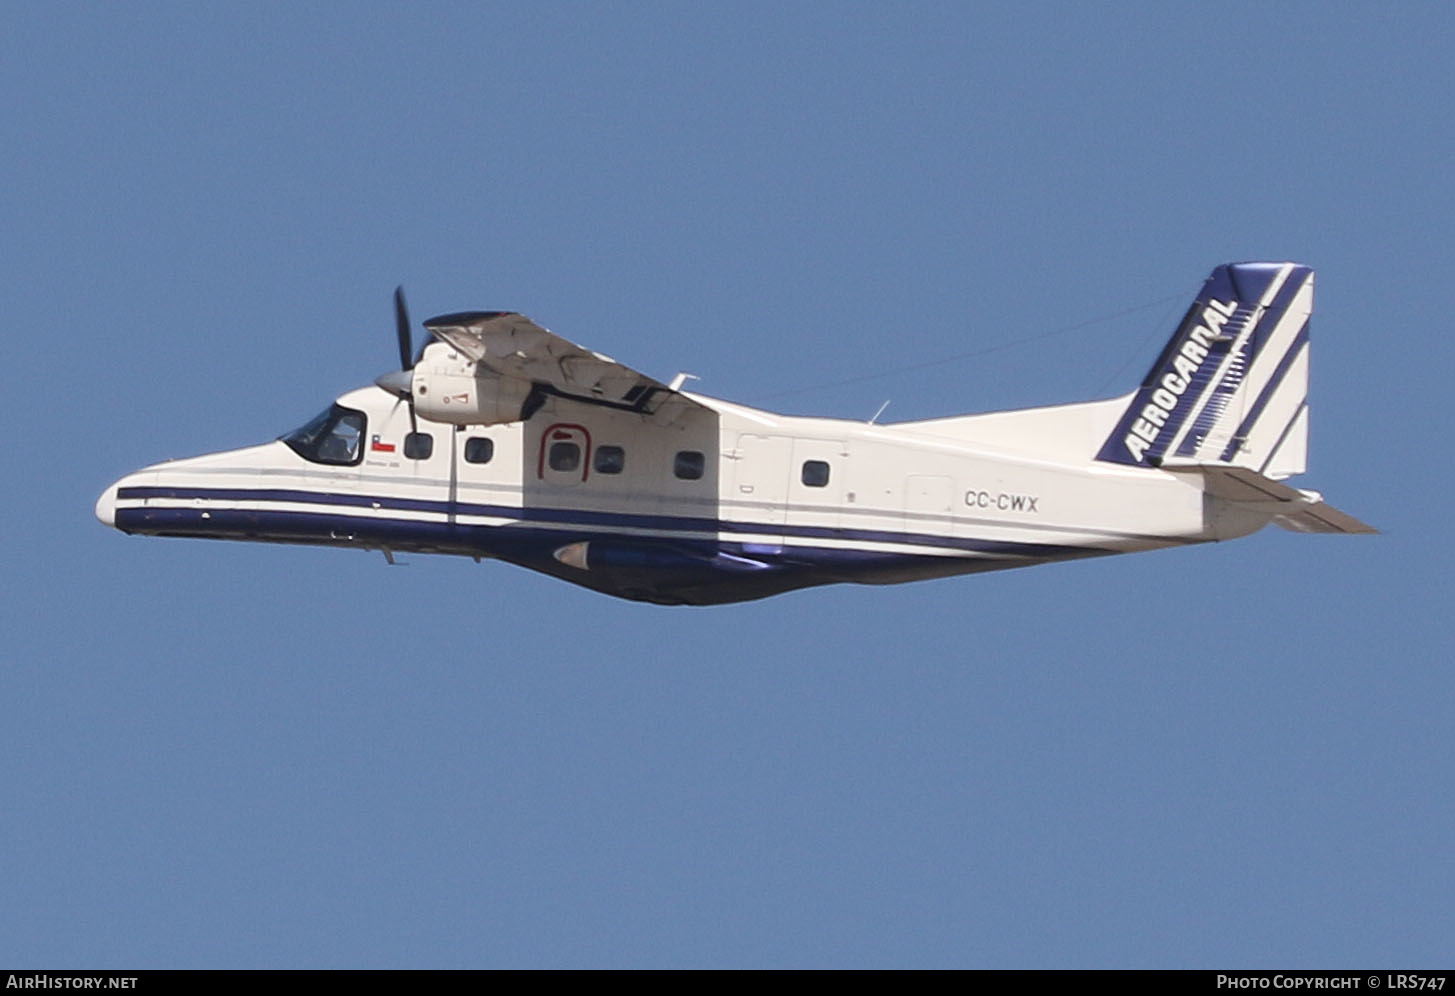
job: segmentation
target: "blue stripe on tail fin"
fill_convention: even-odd
[[[1217,266],[1096,456],[1099,460],[1130,465],[1156,467],[1165,463],[1220,463],[1251,467],[1275,479],[1302,472],[1307,433],[1308,319],[1312,309],[1313,269],[1293,263],[1251,262]]]

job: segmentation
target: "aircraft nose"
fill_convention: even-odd
[[[95,505],[95,515],[102,524],[109,527],[115,527],[115,522],[118,484],[111,484],[100,496]]]
[[[98,498],[95,505],[95,515],[102,524],[114,528],[122,528],[117,526],[118,506],[121,500],[120,492],[124,489],[154,484],[157,477],[156,471],[149,468],[125,476],[107,487]]]

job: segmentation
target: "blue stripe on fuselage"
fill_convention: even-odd
[[[253,502],[285,502],[424,512],[445,515],[472,515],[496,517],[543,525],[630,528],[671,534],[692,533],[772,534],[805,539],[833,539],[857,542],[894,543],[982,553],[1041,558],[1093,555],[1106,551],[1095,547],[989,540],[931,534],[830,527],[739,522],[705,517],[653,515],[585,510],[477,504],[350,493],[332,493],[285,489],[256,489],[144,486],[119,489],[118,500],[160,499]],[[328,518],[353,530],[378,518],[335,514]],[[214,520],[220,512],[209,508]],[[503,527],[481,526],[484,530]]]

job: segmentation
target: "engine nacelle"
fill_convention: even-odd
[[[521,420],[523,406],[532,389],[532,383],[520,379],[503,377],[487,371],[477,375],[465,372],[442,371],[416,367],[411,386],[415,410],[419,416],[432,421],[457,425],[494,425]]]

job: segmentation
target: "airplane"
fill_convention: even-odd
[[[614,596],[661,604],[728,604],[830,583],[890,584],[1231,539],[1272,524],[1303,533],[1372,533],[1376,530],[1283,480],[1306,470],[1313,269],[1289,262],[1245,262],[1217,266],[1136,391],[1104,400],[886,424],[777,414],[683,390],[686,373],[666,384],[552,333],[517,312],[477,311],[441,315],[423,323],[429,335],[416,354],[402,290],[393,299],[401,368],[340,397],[311,421],[269,443],[147,466],[107,487],[95,506],[100,522],[129,534],[308,544],[397,553],[440,553],[506,561]]]

